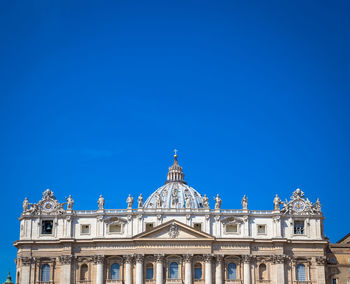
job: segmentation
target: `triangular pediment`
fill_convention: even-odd
[[[204,232],[198,231],[191,227],[178,221],[174,220],[171,220],[167,222],[158,226],[147,232],[140,233],[133,238],[136,240],[208,240],[214,240],[214,237]]]

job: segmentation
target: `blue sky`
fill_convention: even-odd
[[[3,215],[2,222],[3,233],[0,237],[0,278],[5,279],[9,266],[13,272],[16,252],[11,243],[19,238],[19,217],[25,195],[32,202],[37,202],[46,188],[52,189],[60,201],[72,193],[76,209],[96,209],[98,194],[104,194],[107,208],[125,208],[127,193],[147,196],[164,183],[168,167],[172,162],[172,149],[179,148],[179,162],[183,166],[188,183],[201,193],[213,196],[218,192],[223,200],[223,208],[240,208],[242,195],[247,194],[250,209],[271,209],[274,196],[277,192],[284,201],[299,186],[313,202],[319,196],[325,216],[325,233],[333,242],[350,232],[349,212],[350,126],[349,108],[350,104],[350,21],[349,1],[96,1],[26,1],[5,0],[0,3],[0,123],[1,128],[0,151],[0,183]]]

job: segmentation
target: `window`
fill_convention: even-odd
[[[154,276],[153,264],[152,263],[148,263],[146,266],[146,279],[148,280],[152,280]]]
[[[237,280],[236,275],[237,268],[235,263],[229,263],[227,268],[228,274],[228,280]]]
[[[200,223],[194,223],[194,229],[198,231],[201,231],[202,224]]]
[[[49,282],[50,280],[50,266],[47,264],[46,264],[42,266],[41,271],[41,282]]]
[[[258,234],[266,234],[266,225],[257,225],[257,230]]]
[[[267,280],[267,271],[266,264],[263,263],[259,265],[259,280]]]
[[[110,224],[109,227],[109,232],[112,233],[121,233],[121,225],[119,224]]]
[[[120,267],[119,263],[113,263],[111,266],[111,280],[120,280]]]
[[[170,262],[169,271],[169,278],[174,279],[178,279],[178,263],[174,262],[172,262],[171,264]]]
[[[294,234],[303,235],[304,233],[304,221],[295,221],[294,224]]]
[[[332,284],[337,284],[337,279],[333,278],[332,280]]]
[[[84,280],[82,281],[88,280],[88,268],[87,264],[82,264],[80,271],[80,280]]]
[[[152,223],[146,223],[146,232],[152,230],[154,226],[154,224]]]
[[[296,270],[297,274],[297,281],[306,281],[306,276],[305,265],[303,264],[298,264],[297,267],[297,272]]]
[[[47,235],[49,235],[53,233],[53,221],[51,220],[43,220],[42,223],[42,228],[41,233]]]
[[[200,263],[196,263],[194,267],[194,279],[197,280],[202,279],[202,265]]]
[[[238,228],[237,224],[227,224],[226,227],[226,233],[236,233],[238,232]]]
[[[90,225],[81,225],[81,234],[90,234]]]

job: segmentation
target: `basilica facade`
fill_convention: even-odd
[[[202,195],[185,182],[183,170],[175,154],[173,164],[169,169],[166,182],[145,200],[141,194],[135,198],[129,195],[127,199],[127,209],[107,209],[102,195],[98,198],[96,210],[73,210],[74,201],[70,195],[63,204],[58,201],[51,190],[47,189],[38,203],[32,203],[26,198],[23,203],[23,212],[20,217],[20,239],[14,243],[18,250],[16,283],[23,284],[191,284],[249,284],[258,283],[285,284],[289,283],[326,284],[326,257],[325,250],[328,243],[324,238],[323,227],[323,216],[319,200],[313,203],[297,188],[288,200],[282,202],[278,196],[272,196],[270,209],[264,210],[251,210],[248,206],[248,199],[245,195],[242,200],[242,209],[223,209],[221,205],[222,201],[219,195],[210,200],[206,195]]]

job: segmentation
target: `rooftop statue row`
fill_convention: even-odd
[[[176,151],[173,164],[169,169],[167,175],[167,179],[164,185],[155,190],[144,203],[142,193],[137,197],[137,209],[210,209],[209,204],[209,199],[206,194],[202,195],[192,187],[188,186],[184,179],[183,169],[178,163]],[[64,203],[59,203],[54,196],[52,191],[48,189],[43,194],[43,199],[36,204],[31,204],[26,197],[23,203],[23,213],[29,214],[51,213],[55,212],[59,214],[72,211],[74,202],[70,195]],[[309,199],[305,199],[304,193],[300,189],[296,189],[289,201],[282,202],[277,194],[273,201],[274,207],[274,211],[279,211],[282,204],[282,213],[287,214],[298,213],[302,214],[307,213],[316,214],[321,212],[321,206],[318,198],[314,205]],[[215,205],[215,210],[221,210],[222,201],[218,194],[214,197]],[[133,209],[134,198],[129,194],[126,200],[128,211]],[[248,210],[248,199],[245,194],[241,202],[243,212]],[[105,200],[101,194],[98,200],[98,210],[104,210]],[[67,210],[64,209],[64,205],[67,205]]]
[[[73,212],[73,206],[74,202],[71,196],[65,198],[66,202],[62,203],[58,202],[50,189],[44,191],[42,199],[37,203],[29,203],[27,196],[23,202],[23,214],[28,215],[51,214],[51,213],[60,214]],[[314,204],[307,198],[305,199],[304,192],[299,189],[296,189],[291,197],[289,201],[282,202],[277,194],[276,195],[273,201],[274,209],[272,210],[286,214],[321,214],[321,205],[318,198]],[[242,206],[242,212],[248,212],[248,199],[246,195],[244,195],[241,202]],[[104,211],[105,199],[101,194],[97,202],[99,211]],[[129,194],[126,200],[128,211],[133,209],[134,198]],[[214,210],[220,210],[222,201],[218,194],[215,198],[214,196],[215,204]],[[203,200],[204,205],[201,209],[210,209],[208,196],[204,195]],[[137,200],[139,210],[144,208],[143,197],[141,193]],[[187,200],[186,209],[191,209],[189,201]],[[160,201],[157,208],[160,209],[162,204]],[[63,208],[66,204],[66,209]]]

